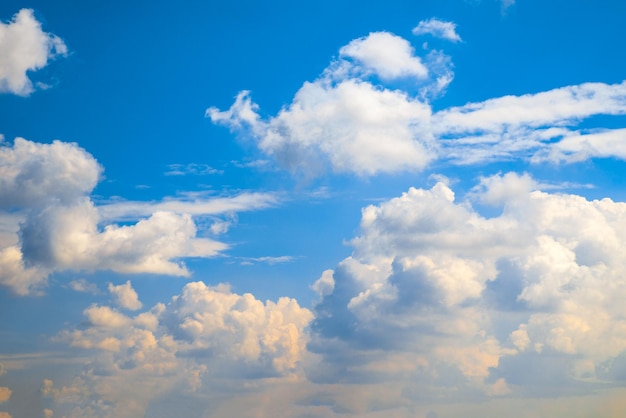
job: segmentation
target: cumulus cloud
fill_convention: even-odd
[[[428,95],[437,95],[452,79],[449,62],[442,53],[434,52],[423,60],[416,56],[409,42],[395,35],[385,32],[375,32],[365,37],[354,40],[340,50],[340,58],[331,64],[316,81],[304,83],[291,102],[275,116],[266,121],[257,114],[259,107],[250,98],[249,92],[242,90],[229,110],[221,111],[216,108],[208,108],[206,114],[215,123],[221,124],[255,138],[260,149],[290,171],[303,173],[307,176],[320,175],[328,169],[340,173],[345,172],[365,176],[381,173],[421,169],[436,157],[436,146],[427,130],[431,112],[430,106],[422,99],[404,91],[385,87],[370,78],[374,77],[384,82],[392,82],[399,78],[414,77],[417,89]]]
[[[0,92],[6,92],[28,97],[34,90],[33,84],[28,76],[28,72],[40,69],[46,66],[50,60],[58,56],[63,56],[67,54],[67,48],[63,41],[57,36],[43,31],[40,22],[35,19],[33,9],[21,9],[9,23],[0,22],[0,74]]]
[[[622,145],[623,129],[610,130],[600,127],[583,131],[579,127],[582,121],[596,115],[622,115],[626,113],[626,82],[616,84],[586,83],[518,96],[505,96],[435,111],[429,102],[444,93],[454,77],[451,59],[441,51],[430,51],[425,57],[418,57],[408,41],[387,32],[376,32],[355,40],[340,49],[340,57],[329,65],[316,81],[304,83],[290,102],[274,116],[264,120],[259,113],[259,106],[253,102],[248,91],[241,91],[232,106],[222,111],[211,106],[205,114],[215,123],[224,125],[243,136],[252,137],[261,151],[292,172],[316,177],[329,171],[367,176],[404,171],[418,171],[437,161],[458,165],[478,164],[515,159],[521,159],[537,163],[546,161],[571,163],[591,158],[615,157],[625,159],[626,153]],[[453,23],[430,19],[415,27],[415,33],[431,33],[453,40],[458,38]],[[397,82],[402,77],[413,77],[413,86]]]
[[[413,34],[418,35],[430,34],[432,36],[448,40],[454,42],[460,42],[461,38],[456,31],[456,24],[452,22],[439,20],[435,18],[420,21],[418,25],[412,30]]]
[[[111,283],[109,283],[108,289],[118,306],[130,310],[137,310],[141,308],[143,304],[138,300],[138,295],[132,286],[130,280],[129,280],[124,284],[116,286]]]
[[[276,196],[262,193],[245,193],[232,197],[189,196],[157,202],[115,202],[98,207],[89,197],[101,176],[102,168],[89,153],[75,144],[56,141],[50,144],[41,144],[17,137],[12,144],[0,143],[0,282],[18,294],[35,293],[44,286],[49,273],[66,270],[108,270],[123,273],[147,273],[188,276],[189,272],[181,258],[190,257],[211,257],[228,248],[226,244],[207,238],[200,238],[192,216],[227,214],[232,219],[234,212],[269,207],[277,202]],[[116,225],[115,220],[131,221],[129,225]]]
[[[315,308],[312,339],[309,348],[325,359],[308,374],[317,382],[350,381],[402,382],[400,391],[458,398],[459,393],[501,396],[511,393],[538,394],[547,387],[556,392],[574,390],[581,378],[588,382],[606,380],[612,366],[626,351],[626,318],[622,300],[626,295],[626,266],[620,251],[626,243],[621,232],[626,225],[626,204],[606,199],[590,201],[577,195],[551,194],[537,190],[538,183],[528,176],[509,173],[483,179],[470,195],[471,201],[457,202],[453,190],[441,182],[429,190],[411,189],[400,197],[363,209],[360,235],[351,242],[355,251],[332,271],[326,271],[314,286],[322,298]],[[472,208],[472,200],[501,209],[501,215],[485,218]],[[530,365],[540,363],[555,370],[550,375],[533,373]]]
[[[11,146],[5,143],[0,144],[0,209],[13,209],[36,206],[43,206],[53,203],[69,204],[92,191],[98,182],[102,172],[102,168],[90,154],[76,144],[55,141],[51,144],[43,144],[34,142],[21,138],[16,138]]]
[[[215,397],[213,385],[246,385],[252,388],[257,381],[294,380],[301,375],[300,364],[306,352],[306,327],[312,318],[312,313],[290,298],[281,298],[276,302],[261,302],[249,294],[237,295],[226,285],[208,286],[202,282],[194,282],[186,285],[180,295],[174,296],[168,304],[157,304],[150,310],[131,317],[106,306],[93,305],[84,311],[86,321],[81,327],[61,333],[57,338],[81,349],[94,350],[92,367],[77,377],[73,383],[59,387],[49,380],[45,386],[45,394],[55,400],[55,410],[91,412],[103,417],[120,417],[143,416],[151,404],[174,393],[192,398],[196,396]]]
[[[404,77],[408,77],[425,78],[428,74],[428,69],[414,53],[414,49],[408,41],[400,37],[387,32],[374,32],[365,37],[354,40],[347,45],[341,48],[339,52],[341,56],[353,59],[359,63],[363,67],[365,71],[372,71],[383,79],[394,79]]]
[[[348,80],[337,85],[322,82],[306,83],[295,96],[292,104],[267,123],[257,122],[253,127],[259,139],[258,147],[288,169],[295,172],[304,167],[307,175],[320,175],[328,165],[336,172],[352,172],[362,175],[371,175],[382,172],[417,169],[425,166],[434,157],[433,146],[427,134],[420,142],[413,139],[423,120],[428,118],[430,109],[421,102],[411,99],[401,92],[377,89],[369,83]],[[254,107],[246,93],[241,93],[232,108],[223,113],[213,108],[207,111],[214,122],[223,123],[235,126],[230,120],[244,120],[239,117],[240,110]]]

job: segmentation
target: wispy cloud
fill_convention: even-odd
[[[172,164],[168,165],[168,170],[164,174],[167,176],[175,176],[198,175],[204,175],[223,174],[223,170],[219,170],[205,164],[190,163],[188,164]]]
[[[463,41],[456,31],[456,24],[449,21],[443,21],[432,17],[431,19],[420,21],[418,25],[411,32],[416,35],[423,35],[427,34],[453,42]]]

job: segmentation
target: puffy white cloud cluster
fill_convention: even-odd
[[[33,83],[28,76],[28,72],[40,69],[46,66],[50,60],[58,56],[63,56],[67,54],[67,48],[63,41],[57,36],[43,31],[40,23],[34,16],[33,9],[21,9],[9,23],[0,22],[0,73],[0,92],[6,92],[26,96],[34,91]]]
[[[333,271],[326,272],[313,287],[323,296],[316,308],[311,349],[323,355],[325,367],[318,367],[309,375],[318,382],[371,380],[405,382],[400,391],[456,397],[464,390],[469,394],[478,391],[490,396],[546,390],[562,391],[585,382],[619,379],[620,361],[626,351],[626,309],[622,301],[626,295],[626,262],[621,254],[626,242],[622,232],[626,226],[626,204],[607,199],[590,201],[576,195],[542,193],[530,176],[513,174],[484,178],[471,195],[475,202],[501,209],[499,216],[483,217],[472,208],[470,201],[456,202],[454,192],[441,182],[429,190],[412,188],[400,197],[363,209],[360,236],[353,240],[354,252]],[[537,363],[553,369],[553,373],[533,373]]]
[[[226,244],[207,238],[199,238],[192,215],[215,215],[270,206],[277,200],[274,196],[261,193],[244,193],[233,197],[201,198],[180,200],[170,199],[164,202],[125,202],[111,203],[100,209],[89,197],[102,174],[102,168],[90,154],[75,144],[56,141],[50,144],[37,143],[17,137],[12,144],[0,143],[0,284],[8,286],[18,294],[32,293],[45,284],[47,276],[53,271],[102,269],[125,273],[149,273],[188,276],[189,272],[180,257],[210,257],[227,248]],[[118,219],[129,220],[137,223],[121,226],[110,222]]]
[[[51,381],[44,383],[44,394],[55,399],[54,411],[70,411],[69,416],[127,417],[144,416],[149,405],[173,392],[179,396],[220,398],[212,391],[221,385],[233,385],[233,389],[247,380],[251,388],[258,381],[271,381],[298,378],[307,340],[305,329],[312,318],[312,313],[290,298],[281,298],[276,302],[268,301],[263,303],[250,294],[239,295],[231,292],[227,285],[208,286],[201,282],[194,282],[186,285],[180,295],[174,296],[168,304],[157,304],[151,310],[129,317],[110,307],[94,305],[84,311],[85,321],[79,328],[61,333],[57,339],[68,341],[72,346],[94,351],[92,364],[71,384],[56,389]],[[203,407],[208,408],[206,400]]]
[[[292,171],[300,171],[309,176],[319,175],[328,168],[336,172],[350,172],[366,176],[379,173],[421,169],[436,156],[436,148],[425,124],[430,119],[431,109],[425,101],[401,90],[387,88],[372,80],[379,79],[387,84],[408,80],[425,94],[437,94],[452,80],[452,74],[448,59],[436,51],[423,60],[415,54],[409,41],[387,32],[374,32],[365,37],[354,40],[340,50],[340,58],[329,66],[319,79],[313,82],[305,82],[288,106],[266,122],[257,114],[258,106],[251,101],[248,92],[241,92],[232,107],[224,112],[210,107],[206,113],[214,123],[224,124],[235,130],[247,131],[258,140],[258,146],[265,153],[272,156],[283,166]]]
[[[472,164],[519,158],[534,162],[574,162],[597,157],[626,158],[624,129],[606,129],[601,126],[591,129],[579,128],[581,121],[595,115],[622,115],[626,113],[626,82],[616,84],[588,83],[518,96],[506,96],[433,112],[430,101],[444,92],[453,77],[451,59],[439,51],[431,51],[424,58],[416,56],[413,48],[407,40],[387,32],[374,32],[365,37],[356,39],[340,49],[340,56],[314,82],[305,82],[288,105],[266,121],[261,118],[247,91],[240,92],[230,109],[223,111],[210,107],[205,114],[215,123],[225,125],[256,140],[259,149],[290,171],[315,176],[328,170],[365,176],[403,171],[417,171],[438,160],[456,164]],[[413,30],[417,34],[429,33],[454,41],[460,40],[453,23],[432,19],[421,23]]]

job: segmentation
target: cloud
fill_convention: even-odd
[[[33,83],[28,77],[27,73],[45,67],[50,60],[58,56],[66,56],[67,48],[63,41],[56,35],[42,31],[40,22],[35,19],[33,9],[21,9],[9,23],[0,22],[0,56],[4,57],[0,66],[0,92],[7,92],[26,97],[34,91]]]
[[[419,79],[424,78],[428,75],[428,68],[422,63],[420,58],[414,55],[414,49],[407,40],[387,32],[374,32],[365,37],[353,40],[347,45],[341,48],[339,52],[341,56],[355,60],[366,71],[372,71],[383,79],[391,80],[404,77],[414,77]]]
[[[425,166],[434,156],[429,138],[425,136],[421,142],[414,140],[414,132],[419,130],[421,121],[428,118],[430,110],[427,106],[396,91],[375,89],[371,84],[352,80],[345,81],[335,86],[322,82],[306,83],[295,96],[291,105],[266,124],[256,123],[253,127],[258,134],[260,149],[277,160],[281,165],[294,172],[304,168],[307,175],[320,175],[328,164],[335,172],[354,172],[360,175],[371,175],[382,172],[417,169]],[[240,108],[253,108],[249,97],[241,92],[232,108],[224,113],[210,108],[208,114],[214,121],[236,126],[230,120],[244,120],[239,116]]]
[[[435,37],[445,39],[454,42],[461,42],[461,37],[456,32],[456,24],[452,22],[439,20],[440,19],[433,18],[426,20],[422,20],[411,32],[415,35],[420,35],[429,34]]]
[[[0,209],[15,209],[25,207],[40,207],[54,203],[68,204],[91,192],[98,182],[102,172],[102,168],[90,154],[76,144],[55,141],[51,144],[43,144],[34,142],[21,138],[16,138],[11,146],[5,143],[0,144]]]
[[[537,190],[538,183],[528,176],[511,173],[482,179],[466,201],[458,202],[451,188],[440,182],[429,190],[412,188],[401,196],[363,209],[359,236],[352,241],[354,252],[332,271],[326,271],[313,287],[322,296],[314,311],[310,349],[324,359],[307,373],[315,382],[399,383],[403,392],[453,399],[514,395],[533,396],[549,389],[556,395],[589,390],[589,385],[612,380],[606,368],[612,369],[626,350],[626,324],[621,301],[626,295],[626,266],[620,251],[626,243],[621,232],[626,225],[626,204],[608,199],[590,201],[576,195],[547,193]],[[500,209],[500,215],[484,218],[471,207],[472,200]],[[551,373],[533,373],[533,363],[552,368]]]
[[[231,390],[253,389],[255,382],[293,381],[301,374],[300,363],[305,353],[306,335],[304,330],[312,318],[311,312],[299,306],[295,300],[288,298],[263,303],[249,294],[239,295],[231,292],[227,285],[209,286],[200,281],[186,284],[181,294],[173,297],[168,304],[158,304],[148,311],[132,316],[127,316],[109,307],[94,305],[84,311],[86,321],[82,326],[61,333],[57,338],[81,349],[94,350],[91,365],[70,384],[59,387],[49,380],[45,386],[45,394],[55,400],[54,411],[71,411],[94,414],[100,417],[122,417],[143,416],[151,405],[173,394],[191,399],[204,398],[201,408],[205,410],[222,396],[218,395],[227,387]]]
[[[354,174],[364,177],[387,173],[420,171],[436,162],[455,165],[469,165],[520,159],[532,162],[572,163],[591,158],[626,158],[626,152],[622,144],[623,129],[606,129],[601,126],[579,129],[583,121],[597,115],[624,115],[626,111],[626,82],[616,84],[586,83],[518,96],[505,96],[434,111],[429,102],[444,93],[454,76],[450,57],[439,51],[430,51],[423,59],[416,56],[408,41],[387,32],[375,32],[351,42],[340,49],[340,57],[331,63],[315,81],[303,83],[290,102],[275,115],[265,120],[259,115],[259,106],[253,102],[248,91],[240,92],[232,106],[224,111],[211,107],[205,113],[214,123],[224,125],[243,136],[253,138],[260,151],[294,174],[315,177],[329,172]],[[419,24],[415,31],[435,30],[452,37],[444,28],[453,30],[452,23],[432,19]],[[398,78],[411,76],[416,80],[412,86],[398,82]]]
[[[201,175],[222,174],[223,170],[219,170],[205,164],[190,163],[188,164],[172,164],[168,165],[168,171],[164,172],[166,176],[174,176],[197,175]]]
[[[156,202],[134,201],[127,201],[123,200],[100,204],[97,209],[101,217],[107,220],[125,220],[148,216],[157,211],[164,211],[194,215],[214,215],[229,214],[233,212],[239,212],[263,209],[277,205],[280,197],[273,193],[249,192],[243,192],[234,196],[224,197],[208,196],[202,193],[178,197],[167,197],[161,201]]]
[[[536,153],[533,158],[537,163],[545,160],[557,163],[562,162],[570,163],[588,160],[591,158],[603,158],[612,157],[626,160],[626,129],[614,129],[612,130],[600,130],[592,133],[570,132],[565,133],[563,138],[550,147]]]
[[[110,283],[109,284],[108,289],[118,306],[128,310],[137,310],[141,308],[142,304],[139,300],[136,292],[133,288],[131,284],[130,279],[124,284],[116,286]]]
[[[291,262],[296,258],[292,256],[264,256],[262,257],[239,257],[240,260],[242,260],[242,264],[250,265],[256,263],[265,263],[269,265],[272,265]]]
[[[98,288],[95,284],[88,282],[86,279],[82,278],[80,279],[74,280],[68,283],[68,287],[73,290],[77,292],[94,294],[98,294],[100,292]]]
[[[106,270],[123,273],[147,273],[186,276],[190,274],[181,258],[192,257],[211,257],[228,248],[227,244],[199,236],[192,215],[212,215],[228,213],[232,220],[234,212],[269,207],[277,202],[276,195],[260,193],[243,193],[233,197],[210,197],[191,194],[177,199],[167,199],[161,202],[116,202],[98,206],[92,201],[90,195],[101,176],[102,168],[89,153],[75,144],[55,141],[51,144],[40,144],[17,137],[12,144],[0,144],[0,283],[21,295],[36,293],[45,286],[48,275],[54,271],[75,270],[83,271]],[[122,226],[111,222],[116,220],[132,222]]]

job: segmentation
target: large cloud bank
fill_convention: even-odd
[[[310,376],[318,382],[344,381],[404,381],[404,394],[456,399],[477,396],[563,394],[621,380],[626,342],[626,311],[622,302],[626,294],[626,263],[621,253],[626,243],[622,232],[626,226],[626,204],[604,199],[591,202],[577,195],[541,193],[530,176],[513,174],[484,178],[471,195],[476,204],[493,206],[502,213],[492,217],[481,217],[467,201],[456,203],[454,192],[442,182],[429,189],[411,189],[400,197],[363,209],[360,235],[352,241],[354,254],[326,273],[314,284],[322,298],[315,311],[311,349],[323,356],[328,367],[315,369]],[[537,373],[540,368],[550,369],[550,373]]]

